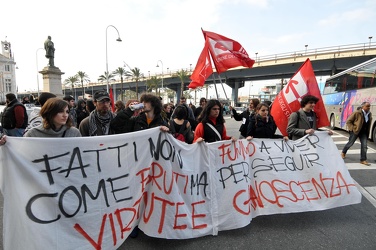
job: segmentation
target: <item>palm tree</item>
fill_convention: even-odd
[[[153,92],[152,91],[154,87],[156,91],[156,95],[157,93],[159,84],[160,80],[160,79],[155,76],[151,76],[149,80],[147,80],[147,91]]]
[[[79,82],[79,80],[77,76],[73,76],[69,77],[64,81],[66,85],[67,84],[71,85],[71,87],[73,92],[73,88],[74,89],[75,97],[74,95],[75,99],[77,99],[76,96],[76,92],[74,88],[75,86],[75,84]]]
[[[85,72],[81,71],[78,71],[76,75],[76,77],[80,80],[82,88],[83,98],[85,98],[85,91],[84,87],[83,82],[88,82],[90,80],[88,76]]]
[[[122,102],[124,100],[123,97],[124,96],[123,93],[123,80],[124,80],[123,76],[127,77],[128,76],[132,76],[131,72],[127,71],[122,67],[118,67],[113,73],[115,75],[120,76],[121,84],[121,98]],[[129,86],[129,90],[130,89],[130,85],[128,82]]]
[[[132,81],[133,79],[136,83],[136,96],[138,100],[138,84],[139,80],[143,77],[143,75],[140,70],[140,69],[136,67],[133,69],[131,69],[132,77]]]
[[[108,72],[109,71],[105,71],[104,74],[99,76],[98,81],[103,82],[107,82],[114,81],[115,79],[113,74]]]
[[[188,79],[188,71],[183,69],[179,70],[181,71],[177,71],[176,76],[179,77],[179,78],[181,82],[181,91],[180,96],[183,96],[184,90],[184,81]]]

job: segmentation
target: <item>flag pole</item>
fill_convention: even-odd
[[[212,74],[214,86],[215,88],[217,100],[218,98],[219,100],[218,93],[216,85],[216,80],[214,74],[215,73]]]
[[[221,79],[220,75],[218,73],[218,77],[222,86],[223,91],[225,95],[226,101],[228,100],[227,94],[224,88],[224,86]]]

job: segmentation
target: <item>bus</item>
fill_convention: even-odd
[[[331,129],[339,128],[342,129],[346,129],[346,120],[356,109],[360,107],[361,103],[366,101],[371,104],[371,111],[374,116],[371,121],[369,138],[375,142],[376,142],[376,125],[375,121],[376,115],[376,82],[375,78],[376,72],[376,57],[330,77],[326,80],[322,96],[330,124]]]

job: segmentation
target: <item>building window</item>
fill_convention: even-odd
[[[5,65],[5,71],[10,72],[10,65]]]
[[[5,92],[12,92],[11,79],[5,79]]]

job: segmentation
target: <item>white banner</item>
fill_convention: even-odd
[[[319,132],[295,142],[270,139],[239,140],[235,142],[223,141],[210,144],[201,143],[188,145],[176,140],[169,134],[160,132],[158,128],[133,133],[108,136],[77,138],[22,138],[8,137],[8,142],[0,148],[1,169],[1,190],[4,196],[4,249],[118,249],[136,225],[148,235],[161,238],[176,239],[192,238],[207,235],[216,235],[218,231],[243,227],[249,224],[254,217],[262,215],[320,210],[360,203],[361,197],[335,145],[326,132]]]

